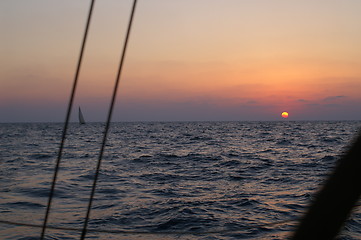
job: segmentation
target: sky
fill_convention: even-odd
[[[288,120],[361,120],[361,13],[361,1],[354,0],[138,0],[112,121],[282,121],[281,113],[286,110],[289,114]],[[1,0],[0,8],[0,122],[60,122],[64,121],[86,21],[90,1],[56,0]],[[105,121],[113,88],[132,4],[130,0],[104,0],[96,1],[78,84],[71,121],[77,121],[77,110],[80,105],[86,121],[92,122]]]

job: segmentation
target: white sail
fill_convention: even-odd
[[[85,121],[82,113],[80,107],[79,108],[79,123],[81,124],[85,124]]]

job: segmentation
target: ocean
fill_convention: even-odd
[[[277,122],[158,122],[112,123],[109,134],[89,222],[89,229],[103,231],[99,232],[93,231],[87,233],[87,239],[152,239],[159,240],[182,239],[202,240],[221,239],[287,239],[319,188],[359,130],[361,121],[281,121]],[[62,123],[1,123],[0,131],[0,220],[40,225],[43,221],[63,127]],[[48,225],[67,228],[82,228],[101,143],[104,123],[90,123],[83,125],[70,123]],[[39,239],[41,228],[0,223],[0,239],[12,239],[31,240]],[[361,239],[361,207],[356,207],[340,235],[339,239]],[[46,239],[79,239],[81,232],[73,230],[46,229]],[[128,231],[115,233],[110,231]]]

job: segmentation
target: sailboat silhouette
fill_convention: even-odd
[[[79,123],[81,124],[85,124],[85,122],[80,106],[79,109],[79,116],[78,114],[79,118]]]

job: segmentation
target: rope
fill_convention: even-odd
[[[104,151],[108,133],[111,119],[115,103],[115,101],[119,84],[124,61],[130,33],[134,15],[136,6],[137,0],[134,0],[129,21],[128,27],[121,57],[118,70],[112,97],[109,109],[108,115],[104,132],[103,139],[100,151],[96,169],[92,188],[90,196],[86,215],[82,232],[81,236],[81,240],[83,240],[85,237],[91,209],[96,187],[100,169],[102,159]]]
[[[70,118],[72,108],[78,81],[78,78],[82,61],[84,51],[90,23],[92,13],[95,0],[91,0],[91,3],[88,15],[88,17],[82,43],[79,57],[76,71],[74,79],[71,93],[70,98],[68,105],[66,117],[64,124],[60,146],[56,163],[51,187],[48,200],[47,207],[45,215],[40,239],[43,240],[45,235],[45,231],[47,227],[47,224],[50,211],[55,188],[56,181],[62,156],[64,144],[66,136]]]
[[[154,232],[122,230],[106,229],[86,229],[87,232],[100,233],[122,234],[135,235],[208,235],[213,234],[236,233],[242,231],[235,229],[231,230],[225,230],[203,231],[170,231]],[[289,219],[271,223],[260,224],[252,226],[248,226],[247,229],[253,229],[266,227],[270,227],[274,226],[293,222],[298,220],[296,219]],[[17,226],[31,227],[36,228],[41,228],[41,225],[26,223],[15,222],[15,221],[0,220],[0,223],[5,224]],[[81,232],[84,230],[80,228],[65,227],[53,226],[47,226],[48,229]]]

